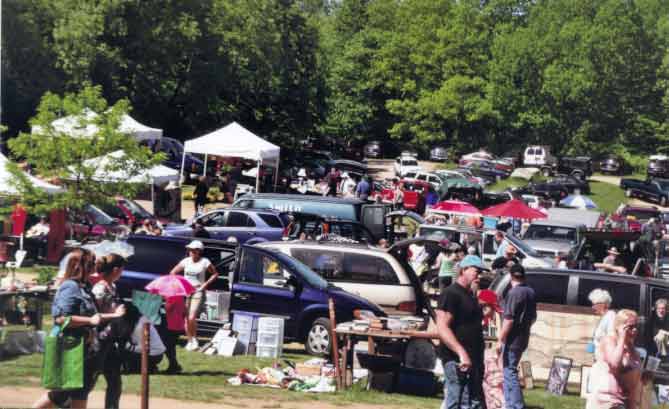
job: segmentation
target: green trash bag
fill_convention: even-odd
[[[45,339],[45,344],[42,371],[42,386],[47,389],[58,390],[66,390],[79,389],[83,388],[84,378],[84,352],[85,348],[83,336],[64,335],[64,331],[71,319],[68,316],[62,326],[55,325],[51,332]]]

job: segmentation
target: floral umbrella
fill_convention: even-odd
[[[145,288],[145,289],[151,293],[160,295],[166,298],[184,296],[192,295],[196,290],[194,286],[185,278],[179,275],[164,275],[150,282]]]

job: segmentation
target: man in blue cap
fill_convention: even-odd
[[[436,312],[436,321],[438,333],[442,344],[439,350],[444,367],[445,380],[444,387],[444,402],[442,409],[468,408],[475,409],[484,408],[482,389],[484,364],[484,344],[482,322],[483,314],[472,288],[478,288],[480,272],[487,270],[479,256],[469,255],[461,260],[458,266],[458,274],[453,283],[443,291],[440,297]]]

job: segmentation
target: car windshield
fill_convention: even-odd
[[[633,209],[628,209],[624,212],[626,216],[633,216],[635,219],[640,220],[647,220],[651,218],[652,217],[656,217],[657,215],[656,213],[647,211],[641,209],[637,210]]]
[[[127,207],[134,217],[142,219],[149,219],[153,217],[147,210],[137,203],[131,200],[123,200],[123,204]]]
[[[524,240],[549,240],[571,242],[575,242],[576,238],[576,229],[568,227],[549,226],[541,225],[530,225],[523,237]]]
[[[92,217],[95,224],[102,225],[111,225],[115,223],[113,218],[108,215],[101,210],[97,207],[92,205],[86,205],[85,211]]]
[[[403,166],[418,166],[418,164],[416,160],[403,160],[402,163]]]
[[[539,253],[532,248],[528,246],[525,242],[516,237],[511,235],[506,235],[506,239],[510,242],[523,253],[532,257],[539,258],[543,257]]]
[[[276,256],[284,263],[292,266],[295,270],[307,283],[313,287],[320,289],[324,289],[328,287],[328,282],[312,270],[309,267],[298,260],[279,252],[275,252]]]

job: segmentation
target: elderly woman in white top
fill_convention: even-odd
[[[597,288],[590,292],[588,298],[592,304],[592,308],[596,314],[602,317],[599,322],[594,332],[591,350],[594,354],[596,347],[604,336],[612,334],[614,330],[615,311],[609,309],[612,302],[612,298],[609,292],[605,290]]]

